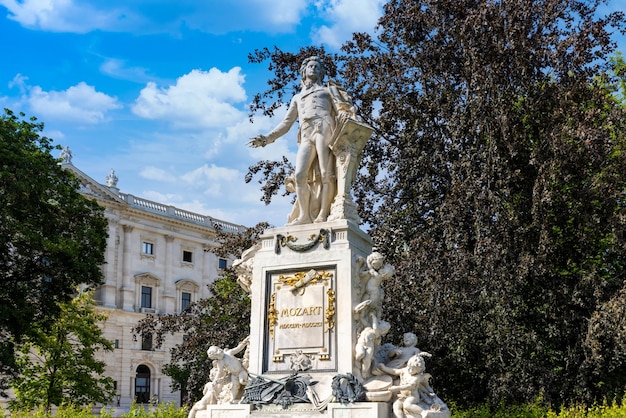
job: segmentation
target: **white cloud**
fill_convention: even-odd
[[[27,83],[28,77],[24,76],[23,75],[18,73],[8,84],[9,88],[17,87],[23,95],[24,94],[25,94],[27,87]]]
[[[230,187],[236,183],[240,182],[243,176],[238,170],[229,168],[216,166],[215,164],[204,164],[204,165],[185,174],[180,178],[185,182],[204,189],[204,193],[209,196],[219,197],[223,190],[234,190]]]
[[[382,15],[382,7],[385,1],[381,0],[322,0],[317,3],[317,7],[331,25],[324,25],[313,31],[312,37],[315,43],[327,45],[334,48],[340,47],[343,43],[351,38],[353,32],[373,32],[378,20]]]
[[[0,0],[0,4],[8,9],[9,13],[8,17],[27,28],[57,32],[87,33],[96,30],[115,32],[148,33],[177,33],[183,27],[219,34],[235,31],[246,30],[277,32],[290,32],[297,25],[311,0],[246,0],[212,1],[182,0],[175,2],[162,2],[161,7],[151,7],[141,0],[109,0],[105,2],[98,0]]]
[[[302,14],[306,9],[308,1],[304,0],[260,0],[261,9],[266,11],[267,16],[272,23],[279,25],[283,24],[292,25],[299,23]]]
[[[227,126],[232,123],[236,123],[245,118],[245,113],[232,105],[246,100],[246,94],[242,86],[245,78],[241,73],[241,67],[235,67],[225,73],[213,67],[210,71],[193,70],[189,73],[178,78],[176,84],[161,89],[153,82],[148,83],[141,91],[132,108],[134,114],[147,119],[159,119],[169,121],[174,127],[190,129],[196,129]]]
[[[175,181],[175,176],[171,173],[166,170],[157,167],[151,166],[146,166],[138,173],[141,177],[146,179],[151,180],[163,182],[171,182]]]
[[[191,28],[214,34],[220,34],[244,30],[249,31],[258,31],[279,33],[291,32],[300,22],[312,0],[242,0],[214,1],[180,0],[179,3],[183,3],[185,7],[180,7],[180,13],[173,17],[171,27],[180,27],[181,23]]]
[[[46,120],[69,121],[82,123],[93,124],[106,120],[106,112],[123,107],[118,102],[117,98],[96,91],[94,87],[82,82],[63,91],[44,91],[40,86],[26,86],[27,94],[24,98],[38,118]]]
[[[61,140],[65,139],[65,134],[62,132],[58,130],[49,130],[45,127],[43,133],[46,137],[54,139],[54,141],[58,143]]]
[[[145,199],[154,201],[162,204],[169,205],[174,205],[174,203],[181,200],[183,198],[177,194],[156,192],[158,191],[147,190],[141,193],[140,197]]]
[[[91,5],[86,2],[77,3],[72,0],[0,0],[0,4],[7,8],[10,13],[8,17],[13,20],[28,28],[45,30],[55,32],[62,32],[85,33],[97,29],[117,31],[139,26],[143,19],[133,12],[128,10],[122,3],[119,7],[111,6],[107,9]]]
[[[142,67],[128,67],[126,62],[123,60],[110,58],[106,58],[100,67],[100,71],[105,74],[118,79],[143,82],[148,79],[147,69]]]

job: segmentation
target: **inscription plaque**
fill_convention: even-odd
[[[267,298],[266,311],[268,316],[266,338],[266,353],[270,353],[265,360],[264,372],[290,372],[292,365],[289,360],[303,354],[311,359],[311,371],[333,369],[336,363],[333,359],[332,353],[334,349],[335,300],[334,296],[335,268],[313,268],[290,272],[272,273],[268,275],[269,294]]]

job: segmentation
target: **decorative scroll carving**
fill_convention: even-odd
[[[271,296],[271,297],[268,310],[269,332],[273,339],[274,333],[274,328],[276,325],[278,321],[278,312],[275,306],[275,299],[276,295],[274,292]]]
[[[328,302],[328,306],[325,311],[326,317],[325,322],[327,325],[327,331],[330,332],[334,328],[335,324],[335,317],[336,313],[335,308],[335,292],[332,288],[327,290]]]
[[[319,283],[323,281],[326,287],[328,284],[328,280],[332,278],[332,273],[326,272],[322,272],[320,273],[313,269],[312,269],[307,272],[298,272],[291,276],[280,275],[278,279],[280,283],[288,285],[292,287],[292,292],[302,295],[308,285],[311,285]]]

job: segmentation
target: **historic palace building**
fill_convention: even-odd
[[[108,221],[108,240],[106,252],[106,262],[103,267],[105,283],[98,288],[94,296],[99,308],[109,316],[104,326],[104,335],[114,343],[115,351],[102,354],[107,364],[106,374],[115,380],[116,396],[109,407],[125,410],[133,403],[170,402],[181,405],[181,393],[171,391],[169,377],[162,374],[162,366],[170,361],[169,350],[175,344],[182,341],[183,335],[168,337],[163,347],[155,348],[149,336],[134,339],[131,330],[147,314],[161,315],[179,312],[192,302],[210,296],[207,285],[214,281],[231,260],[220,259],[209,250],[218,244],[215,239],[216,228],[238,234],[244,227],[120,192],[117,186],[117,179],[113,171],[107,176],[105,185],[98,183],[74,166],[67,149],[61,165],[76,175],[81,184],[80,193],[94,199],[105,208],[105,216]]]

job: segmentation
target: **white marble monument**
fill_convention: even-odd
[[[373,130],[358,119],[350,97],[335,82],[323,83],[324,69],[319,57],[310,57],[301,65],[302,89],[292,100],[284,120],[270,133],[252,138],[250,146],[265,146],[287,132],[298,118],[300,127],[295,175],[286,182],[298,195],[286,226],[265,231],[258,245],[248,250],[234,264],[240,284],[252,298],[251,333],[248,340],[242,342],[247,348],[243,357],[235,357],[236,352],[226,350],[233,367],[217,366],[203,398],[194,405],[189,417],[225,417],[234,418],[254,416],[333,417],[357,417],[361,418],[398,417],[449,418],[450,412],[430,386],[425,360],[431,355],[416,348],[417,338],[411,332],[406,332],[403,346],[397,347],[385,342],[385,336],[393,325],[385,321],[383,282],[393,279],[394,267],[385,263],[383,255],[373,250],[371,238],[359,228],[359,217],[350,192],[364,147]],[[225,395],[219,382],[230,384],[230,397]],[[248,378],[242,395],[239,389]],[[212,346],[209,350],[224,352]],[[216,361],[226,362],[216,356]]]

